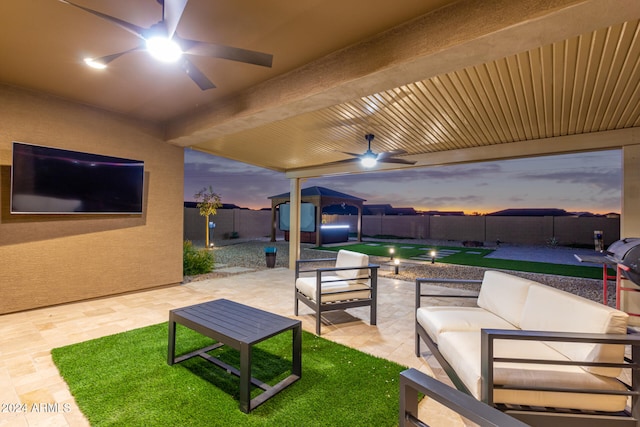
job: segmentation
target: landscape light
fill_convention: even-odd
[[[394,259],[395,249],[396,248],[389,248],[390,259],[392,260]]]
[[[435,260],[437,253],[435,250],[431,250],[430,254],[431,258],[431,263],[434,264],[435,262]]]
[[[395,260],[394,258],[394,274],[399,274],[399,269],[400,259],[396,258]]]

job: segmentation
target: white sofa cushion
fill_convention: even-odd
[[[592,374],[576,366],[564,366],[496,363],[494,371],[494,384],[502,384],[568,387],[582,389],[602,389],[625,390],[624,386],[612,378]],[[620,411],[626,407],[627,396],[593,395],[578,393],[572,393],[508,390],[494,390],[494,402],[499,403],[590,410],[598,410],[611,412]],[[481,356],[480,331],[473,332],[444,332],[439,337],[439,350],[451,365],[468,389],[477,399],[481,399]],[[533,358],[556,360],[569,360],[566,356],[541,342],[533,341],[514,341],[496,340],[494,348],[494,357]]]
[[[322,292],[321,303],[370,298],[370,288],[367,282],[360,282],[353,280],[346,281],[337,276],[333,276],[323,275],[322,281],[328,280],[322,283]],[[316,301],[316,276],[312,277],[304,277],[296,279],[296,288],[302,293],[310,299]],[[355,291],[362,290],[359,292],[341,293],[345,291]]]
[[[521,328],[526,330],[595,333],[618,334],[626,334],[628,315],[623,312],[569,293],[547,286],[537,284],[530,287],[526,302],[523,310]],[[574,361],[589,361],[622,363],[624,354],[624,345],[600,345],[588,343],[547,342],[552,347]],[[601,375],[616,377],[621,373],[621,368],[583,367],[587,371]]]
[[[453,331],[478,331],[482,328],[501,329],[517,329],[510,323],[494,314],[482,308],[476,307],[450,307],[432,306],[430,307],[419,307],[416,313],[416,320],[425,330],[431,339],[437,344],[439,335],[444,332]]]
[[[357,267],[367,267],[369,264],[369,259],[368,255],[346,250],[339,250],[336,260],[335,266],[336,268]],[[344,280],[368,278],[369,272],[369,268],[364,268],[358,270],[354,269],[346,270],[340,270],[336,271],[336,275],[344,279]]]
[[[478,306],[483,308],[499,316],[516,327],[520,327],[522,312],[530,286],[538,283],[533,281],[519,277],[496,271],[486,271],[483,280],[477,302]]]

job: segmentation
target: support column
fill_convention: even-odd
[[[316,235],[316,246],[319,247],[322,245],[322,238],[321,234],[322,222],[322,208],[323,210],[322,202],[322,198],[320,197],[317,205],[314,204],[316,208],[315,213]]]
[[[294,270],[296,261],[300,256],[300,215],[301,193],[301,178],[292,178],[290,181],[290,209],[289,242],[289,268]]]
[[[640,145],[627,145],[622,147],[622,195],[620,227],[621,238],[640,237],[640,169],[638,166],[640,163]],[[620,297],[618,301],[620,309],[628,313],[640,314],[640,293],[631,291],[620,292]],[[640,317],[636,316],[629,316],[629,324],[635,326],[640,326]],[[640,289],[640,287],[625,279],[622,286],[634,289]]]
[[[362,242],[362,230],[363,210],[363,206],[361,205],[358,208],[357,230],[357,240],[358,242]]]
[[[622,173],[623,177],[622,182],[622,195],[621,218],[620,229],[622,238],[633,237],[640,237],[640,145],[627,145],[622,148]]]
[[[275,243],[276,239],[276,208],[272,202],[271,215],[271,230],[270,228],[271,237],[270,241]]]

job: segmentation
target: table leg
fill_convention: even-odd
[[[175,344],[176,328],[176,324],[174,320],[170,317],[168,328],[168,350],[167,361],[168,365],[173,365],[175,362]]]
[[[251,384],[251,358],[252,346],[251,344],[241,343],[240,350],[240,398],[240,410],[248,414],[251,410],[250,388]]]
[[[300,324],[292,329],[292,374],[301,377],[302,369],[301,355],[302,349],[302,329]]]

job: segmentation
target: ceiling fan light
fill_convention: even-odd
[[[107,67],[107,63],[101,62],[93,58],[88,57],[83,59],[86,65],[95,69],[104,69]]]
[[[377,163],[377,160],[375,155],[366,155],[361,158],[361,162],[362,166],[366,168],[370,168],[374,167]]]
[[[174,41],[165,37],[159,37],[158,36],[149,38],[146,42],[147,49],[152,56],[162,62],[176,62],[181,56],[183,52],[177,43]]]

